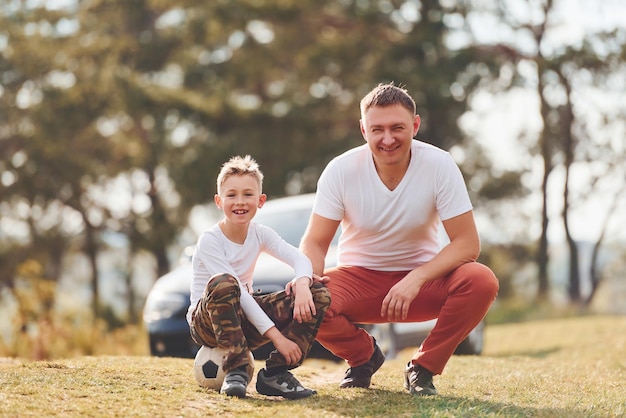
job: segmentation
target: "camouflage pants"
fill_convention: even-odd
[[[248,363],[248,350],[253,350],[267,343],[269,339],[260,334],[244,315],[240,305],[241,290],[237,279],[227,274],[220,274],[212,277],[207,284],[204,294],[193,312],[190,329],[192,338],[196,343],[212,347],[220,346],[231,351],[224,361],[223,368],[227,372]],[[312,285],[311,290],[317,314],[309,320],[299,323],[293,319],[293,307],[294,299],[283,291],[253,297],[284,336],[297,344],[304,355],[297,364],[287,366],[291,369],[299,366],[310,350],[325,313],[330,304],[330,294],[323,284],[317,282]],[[267,367],[286,365],[285,358],[275,349],[266,361]]]

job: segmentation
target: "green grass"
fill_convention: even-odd
[[[0,359],[0,417],[104,416],[109,417],[235,417],[368,417],[372,416],[415,417],[626,417],[626,317],[592,316],[488,326],[483,356],[454,356],[443,374],[434,378],[440,395],[426,398],[414,397],[403,389],[402,370],[412,351],[404,351],[397,360],[387,361],[375,376],[371,389],[338,389],[337,385],[345,369],[346,365],[309,358],[295,375],[305,384],[318,390],[318,396],[295,402],[256,394],[253,379],[246,399],[233,399],[199,388],[193,379],[193,360],[139,356],[100,356],[36,362],[12,359]],[[256,362],[257,371],[264,364]]]

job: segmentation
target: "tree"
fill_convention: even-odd
[[[5,204],[3,208],[4,215],[27,227],[22,235],[12,238],[18,242],[27,242],[20,247],[14,244],[6,248],[5,257],[10,258],[16,257],[3,279],[11,288],[14,284],[14,276],[20,264],[33,257],[45,265],[44,278],[55,282],[59,280],[65,250],[70,247],[73,215],[77,214],[83,221],[88,221],[89,202],[80,198],[89,183],[102,174],[109,156],[104,144],[89,140],[92,134],[91,118],[102,110],[102,101],[94,99],[86,103],[82,97],[90,95],[90,86],[84,86],[82,91],[68,89],[75,83],[75,74],[67,72],[55,57],[55,52],[68,50],[66,37],[59,35],[56,27],[62,20],[61,14],[44,10],[19,9],[2,18],[3,37],[9,41],[1,60],[3,85],[2,103],[4,128],[0,138],[0,151],[6,159],[3,168],[6,181],[0,197]],[[87,234],[84,246],[91,255],[98,244],[94,234]],[[98,277],[93,256],[93,278]],[[97,227],[87,222],[90,231]]]
[[[561,215],[566,240],[569,250],[569,278],[568,295],[571,302],[580,303],[584,301],[581,291],[581,278],[579,248],[581,242],[573,235],[571,218],[583,201],[599,195],[593,188],[571,182],[573,173],[593,172],[588,177],[591,185],[597,184],[601,178],[613,177],[619,179],[625,177],[617,161],[623,161],[625,156],[623,146],[607,138],[608,132],[623,131],[623,104],[611,97],[611,87],[615,82],[615,75],[623,71],[625,46],[623,29],[610,30],[604,33],[586,33],[580,43],[568,46],[555,44],[552,36],[560,18],[557,6],[562,3],[549,0],[544,0],[535,4],[526,4],[526,13],[513,13],[512,2],[500,3],[499,16],[507,27],[514,31],[518,39],[525,39],[526,44],[517,43],[514,39],[496,42],[490,47],[515,65],[517,75],[511,79],[528,86],[535,86],[542,126],[537,138],[537,149],[542,158],[543,168],[541,187],[542,204],[541,213],[541,230],[536,258],[538,269],[538,297],[542,299],[548,297],[549,287],[548,267],[550,243],[548,237],[549,216],[548,205],[554,198],[548,186],[557,169],[564,173],[561,191],[563,204]],[[595,246],[593,259],[597,261],[597,255],[609,221],[617,209],[623,190],[623,181],[616,180],[608,187],[619,197],[609,206]],[[586,104],[595,94],[607,97],[612,105],[590,109]],[[597,286],[598,267],[593,261],[592,294]],[[533,69],[532,76],[529,71],[521,72],[520,68]],[[528,47],[528,40],[533,40],[532,48]],[[593,120],[603,121],[594,124]]]
[[[90,263],[95,317],[98,313],[99,287],[98,254],[106,247],[102,235],[110,230],[127,236],[130,257],[147,250],[157,259],[157,276],[169,270],[168,248],[186,223],[191,207],[210,201],[219,165],[233,154],[250,153],[260,162],[266,176],[265,189],[272,196],[314,190],[318,173],[331,156],[361,141],[358,126],[358,99],[376,83],[395,79],[424,94],[418,97],[424,124],[422,135],[431,142],[448,147],[462,139],[453,121],[462,112],[463,102],[445,93],[454,82],[456,68],[467,64],[471,56],[445,54],[443,40],[445,26],[440,16],[445,12],[436,2],[424,3],[424,13],[440,17],[428,20],[419,19],[407,9],[411,3],[396,2],[381,10],[373,4],[301,1],[269,2],[154,2],[136,0],[82,2],[66,9],[53,10],[16,5],[2,10],[3,36],[8,46],[2,55],[3,113],[7,127],[0,146],[10,162],[3,170],[11,185],[3,191],[3,201],[14,202],[27,197],[25,205],[51,214],[67,213],[77,220],[71,231],[65,231],[66,218],[58,218],[59,237],[81,249]],[[424,61],[428,63],[422,73],[411,70]],[[433,48],[442,49],[440,56],[429,61]],[[37,172],[39,181],[34,184],[28,172]],[[16,203],[5,206],[15,217]],[[394,75],[394,60],[403,65]]]
[[[308,0],[208,2],[204,1],[98,0],[56,9],[16,2],[0,7],[0,167],[2,214],[26,232],[12,234],[0,223],[0,233],[7,235],[0,249],[2,283],[12,283],[19,265],[36,256],[49,265],[50,280],[58,280],[66,252],[79,251],[89,260],[95,316],[99,314],[99,255],[106,250],[111,233],[125,237],[129,265],[145,251],[155,257],[155,277],[169,271],[170,254],[194,207],[211,201],[220,165],[234,154],[253,154],[265,172],[264,190],[272,197],[314,190],[320,171],[332,156],[363,141],[358,130],[358,99],[380,81],[402,84],[415,96],[423,123],[419,138],[450,150],[461,162],[474,199],[498,218],[498,202],[511,209],[526,190],[519,170],[494,171],[482,148],[458,127],[477,93],[536,83],[545,130],[534,146],[542,152],[544,164],[544,203],[548,198],[548,177],[562,164],[564,127],[554,121],[568,108],[548,94],[565,80],[575,87],[569,72],[576,50],[542,53],[552,2],[543,2],[544,23],[524,22],[493,3],[487,13],[497,13],[517,33],[533,39],[539,54],[528,54],[514,42],[486,44],[475,37],[471,25],[480,9],[471,1],[449,2],[431,1],[345,2]],[[547,265],[547,234],[540,241],[539,265]],[[519,63],[534,63],[536,80],[518,71]],[[618,71],[615,66],[597,66],[597,77]],[[127,295],[133,295],[133,279],[126,275]],[[539,293],[547,291],[547,276],[544,271]],[[573,88],[570,113],[577,119]],[[542,231],[547,232],[548,213],[544,210]],[[588,70],[582,65],[575,65],[579,74]],[[577,129],[569,130],[575,140],[580,134]],[[571,161],[581,161],[575,151]]]

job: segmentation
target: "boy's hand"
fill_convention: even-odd
[[[286,362],[290,365],[297,364],[300,360],[302,356],[302,352],[299,346],[294,342],[285,337],[274,327],[267,331],[269,332],[266,335],[269,337],[277,351],[284,357]]]
[[[311,320],[316,313],[315,305],[312,296],[309,286],[311,279],[307,277],[303,277],[290,281],[286,286],[286,291],[287,295],[295,294],[295,297],[293,313],[293,319],[300,323]]]
[[[304,276],[297,278],[293,279],[286,284],[285,288],[286,294],[291,296],[295,291],[296,285],[298,284],[303,285],[301,284],[306,283],[307,288],[308,287],[313,283],[313,279],[310,278],[306,276]]]

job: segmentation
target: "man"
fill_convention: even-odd
[[[432,395],[437,394],[432,377],[441,373],[458,345],[484,317],[497,294],[499,282],[490,269],[476,262],[481,247],[473,216],[472,207],[460,170],[447,152],[428,144],[413,139],[419,130],[420,120],[414,101],[406,90],[390,84],[380,84],[362,99],[360,129],[366,143],[334,158],[324,170],[319,179],[314,208],[300,248],[311,259],[316,280],[325,280],[331,295],[331,302],[317,335],[317,340],[336,355],[346,360],[349,366],[340,388],[369,387],[372,376],[384,363],[384,356],[373,338],[356,323],[415,322],[438,318],[437,324],[406,366],[405,387],[411,394]],[[339,242],[337,267],[324,272],[324,259],[332,239],[340,223],[342,232]],[[441,221],[451,242],[440,251],[436,232]]]

